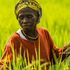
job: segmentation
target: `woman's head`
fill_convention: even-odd
[[[15,13],[21,27],[24,28],[34,28],[35,27],[37,23],[39,23],[40,18],[42,15],[42,11],[40,5],[38,4],[39,3],[34,0],[21,0],[16,4],[15,9]]]

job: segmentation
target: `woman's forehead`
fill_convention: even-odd
[[[30,8],[23,8],[25,9],[21,9],[18,13],[19,14],[35,14],[36,16],[37,13],[38,12]]]

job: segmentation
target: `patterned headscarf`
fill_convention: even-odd
[[[15,14],[17,15],[20,10],[24,8],[28,7],[38,12],[39,16],[39,19],[42,15],[42,11],[41,7],[37,1],[33,0],[21,0],[16,4],[15,9]]]

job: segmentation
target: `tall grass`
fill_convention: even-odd
[[[69,70],[70,69],[69,65],[70,61],[70,56],[67,60],[69,61],[65,61],[61,62],[61,57],[58,61],[57,56],[56,58],[54,51],[53,53],[55,61],[56,64],[51,64],[50,62],[46,62],[42,64],[40,64],[41,59],[40,58],[40,47],[39,47],[37,52],[37,49],[35,49],[36,53],[36,61],[34,57],[32,57],[32,61],[30,63],[29,58],[29,54],[27,49],[27,59],[25,56],[25,52],[24,50],[24,55],[22,58],[21,53],[21,49],[20,47],[20,52],[18,56],[15,54],[13,46],[11,46],[11,47],[13,54],[13,60],[10,61],[8,67],[7,66],[6,61],[7,63],[8,59],[5,59],[4,62],[3,66],[3,70],[6,70],[8,68],[10,70]],[[49,64],[49,68],[48,66]]]
[[[39,23],[38,27],[42,26],[46,28],[50,33],[53,39],[53,40],[57,47],[63,47],[64,44],[68,44],[70,41],[70,1],[68,0],[38,0],[42,7],[43,11],[43,13],[40,24]],[[13,32],[17,31],[20,26],[19,27],[18,22],[15,17],[14,11],[15,3],[19,0],[0,0],[0,58],[1,58],[5,44],[6,42]],[[52,65],[50,68],[50,70],[68,70],[70,62],[69,63],[70,59],[69,61],[70,58],[68,58],[68,59],[62,62],[57,62],[57,63],[56,65]],[[32,66],[35,68],[35,70],[36,70],[36,63],[32,62],[31,64],[26,64],[25,66],[25,70],[26,70],[26,68],[29,70],[28,68]],[[14,63],[14,65],[16,69],[14,70],[18,70],[19,69],[18,67],[19,63],[21,66],[21,62],[23,62],[23,60],[21,60],[22,58],[21,59],[17,59],[17,65],[16,67]]]

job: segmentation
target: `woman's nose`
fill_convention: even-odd
[[[22,21],[25,22],[29,19],[26,18],[23,18]]]
[[[29,22],[29,20],[26,16],[25,19],[24,17],[22,21],[25,22]]]

